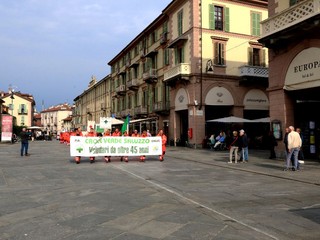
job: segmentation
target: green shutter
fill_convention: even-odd
[[[222,44],[220,44],[221,48],[221,65],[225,65],[225,58],[224,60],[225,52],[225,44],[220,43]]]
[[[230,17],[229,10],[230,12],[229,8],[225,8],[224,11],[225,9],[224,19],[225,25],[225,29],[223,29],[227,32],[231,31],[230,30]]]
[[[260,50],[262,51],[262,53],[261,56],[262,54],[261,65],[262,67],[266,67],[266,50],[264,49]]]
[[[186,62],[184,60],[184,47],[182,47],[181,50],[181,63],[182,63]]]
[[[213,4],[209,4],[209,29],[214,30],[215,28],[214,13],[214,6]]]
[[[215,42],[214,45],[214,64],[218,64],[219,60],[219,53],[218,46],[219,48],[218,43],[219,42]]]
[[[178,62],[178,49],[176,48],[174,48],[175,60],[175,66]]]
[[[260,36],[260,28],[261,14],[257,13],[251,13],[251,18],[252,24],[251,22],[252,27],[251,34],[254,36]]]

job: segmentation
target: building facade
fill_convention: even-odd
[[[72,114],[72,120],[74,127],[80,128],[84,131],[88,130],[87,129],[87,125],[89,121],[99,122],[101,117],[111,117],[112,112],[111,111],[111,79],[109,75],[98,81],[92,76],[87,89],[81,94],[77,96],[74,100],[74,106]]]
[[[29,94],[26,94],[18,92],[13,92],[7,93],[2,92],[1,94],[1,98],[4,102],[3,104],[9,107],[8,114],[12,115],[14,119],[14,125],[30,127],[33,123],[34,113],[35,102],[33,96]]]
[[[48,135],[54,135],[58,134],[62,131],[71,131],[71,128],[68,123],[68,125],[64,125],[64,119],[72,115],[72,107],[68,104],[58,104],[60,105],[53,106],[40,112],[41,116],[41,124],[43,128],[43,130],[47,132]]]
[[[319,93],[320,87],[320,0],[289,0],[285,1],[279,0],[269,0],[269,18],[262,22],[262,37],[258,40],[269,49],[269,65],[270,71],[268,92],[270,100],[270,119],[279,121],[280,133],[284,133],[284,128],[290,125],[301,128],[303,132],[303,148],[304,152],[307,157],[319,158],[320,150],[320,118],[316,111],[320,105],[320,97]],[[278,145],[278,152],[283,152],[283,145]],[[279,140],[283,137],[279,134]]]
[[[268,85],[268,56],[265,48],[257,41],[260,37],[260,21],[267,18],[267,1],[236,1],[228,0],[215,1],[197,0],[176,1],[171,2],[163,11],[161,15],[133,40],[116,56],[109,62],[111,73],[112,110],[115,116],[122,118],[129,114],[144,127],[157,131],[157,128],[163,128],[169,137],[176,142],[183,142],[188,141],[193,144],[200,144],[204,136],[219,131],[221,127],[230,127],[206,122],[212,119],[233,115],[252,119],[269,116],[269,100],[265,90]]]
[[[261,36],[260,21],[266,19],[268,14],[267,1],[259,0],[238,1],[234,0],[174,0],[165,8],[159,16],[114,57],[108,63],[111,68],[111,73],[99,82],[93,81],[85,91],[74,99],[75,103],[74,121],[76,126],[81,126],[84,130],[88,121],[99,121],[99,117],[103,116],[123,119],[129,114],[131,118],[130,130],[136,129],[140,130],[149,129],[151,133],[156,134],[159,129],[163,129],[167,135],[170,142],[183,144],[187,141],[195,146],[200,145],[205,136],[219,131],[244,126],[225,125],[207,122],[210,120],[233,115],[250,119],[269,117],[269,100],[266,90],[268,86],[268,58],[267,49],[257,41]],[[262,134],[265,129],[247,125],[247,132],[258,135],[260,129]]]

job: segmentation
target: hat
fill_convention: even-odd
[[[242,133],[246,132],[242,129],[238,132]]]

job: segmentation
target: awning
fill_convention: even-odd
[[[156,117],[153,117],[149,118],[135,119],[130,121],[129,124],[134,123],[142,122],[153,121],[158,120],[158,118]]]
[[[257,122],[265,123],[269,123],[270,122],[270,118],[268,117],[264,118],[262,118],[251,120],[250,121],[254,123],[259,123]]]
[[[207,122],[216,122],[231,123],[240,123],[251,122],[251,120],[238,117],[232,116],[228,117],[227,117],[210,120],[207,120]]]

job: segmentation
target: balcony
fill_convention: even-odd
[[[147,110],[147,106],[138,106],[134,108],[134,115],[139,115],[139,116],[143,115],[147,115],[148,111]]]
[[[239,67],[240,72],[240,76],[243,77],[249,76],[252,77],[257,77],[268,78],[268,68],[264,67],[256,66],[241,66],[243,67]]]
[[[134,79],[128,80],[126,84],[127,84],[128,89],[133,90],[138,90],[139,86],[138,83],[138,79],[136,78],[132,78]]]
[[[153,112],[160,114],[167,115],[169,115],[170,111],[170,102],[165,102],[162,101],[154,103],[153,108]]]
[[[150,84],[158,82],[157,81],[157,69],[150,69],[148,70],[146,71],[148,72],[143,73],[143,81],[145,81],[145,82]]]
[[[21,115],[27,115],[28,113],[27,109],[22,108],[18,110],[18,114]]]
[[[118,95],[125,95],[126,91],[126,86],[123,84],[119,85],[118,88],[117,86],[115,90]]]
[[[106,104],[105,103],[101,103],[101,110],[105,111],[106,109]]]
[[[189,79],[191,72],[191,65],[187,63],[181,63],[177,65],[164,72],[164,80],[162,81],[169,83],[169,85],[172,84],[176,83],[178,80],[181,81],[189,81]]]
[[[270,48],[270,47],[279,45],[286,44],[286,41],[294,40],[298,37],[303,37],[305,33],[315,31],[319,31],[320,17],[320,7],[319,0],[306,0],[294,5],[291,7],[261,22],[262,26],[262,37],[258,42],[264,43],[266,47]],[[297,36],[297,32],[299,33]]]
[[[241,66],[243,67],[239,67],[240,73],[239,75],[241,76],[240,83],[241,85],[254,86],[260,86],[267,87],[268,85],[268,68],[259,66]]]
[[[168,38],[168,32],[163,32],[160,37],[160,44],[163,45],[167,43],[169,39]]]

